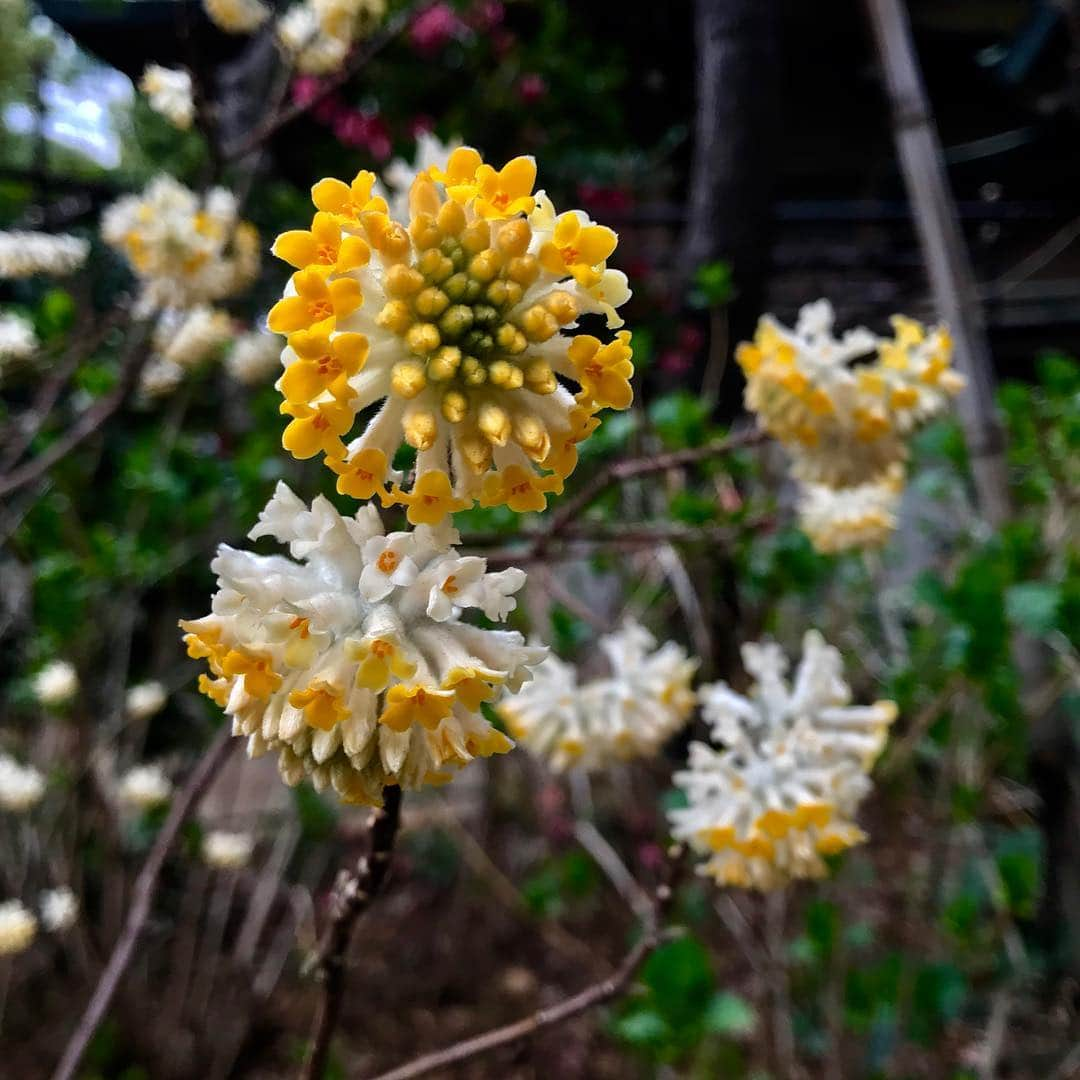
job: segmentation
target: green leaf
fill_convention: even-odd
[[[720,1035],[731,1036],[745,1036],[751,1034],[756,1026],[757,1018],[755,1010],[744,998],[731,992],[723,991],[714,996],[705,1012],[704,1023],[707,1030]]]
[[[669,1026],[660,1014],[648,1008],[642,1008],[621,1018],[614,1023],[613,1028],[615,1036],[635,1046],[652,1046],[664,1043],[669,1035]]]
[[[722,259],[699,267],[694,276],[694,292],[691,299],[695,306],[714,308],[724,306],[730,303],[735,293],[732,265]]]
[[[1060,586],[1045,582],[1026,582],[1009,587],[1005,594],[1006,610],[1010,621],[1034,636],[1043,636],[1055,628],[1063,594]]]
[[[707,433],[707,423],[710,409],[708,404],[695,395],[685,390],[679,390],[659,398],[649,407],[649,418],[667,447],[677,449],[701,445],[705,440]]]
[[[715,990],[715,980],[707,952],[702,944],[692,936],[686,936],[659,948],[650,956],[643,969],[642,980],[655,997],[656,1006],[673,1027],[680,1028],[700,1022]]]

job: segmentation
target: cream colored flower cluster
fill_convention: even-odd
[[[245,386],[256,386],[269,383],[272,376],[280,370],[281,341],[277,336],[262,330],[252,330],[241,335],[236,339],[225,360],[225,368],[231,378]]]
[[[73,236],[24,231],[0,231],[0,278],[7,279],[25,278],[38,274],[60,276],[68,274],[82,266],[89,252],[89,243],[84,239]]]
[[[150,62],[146,67],[139,84],[140,91],[146,95],[151,108],[163,116],[176,128],[186,130],[191,127],[195,114],[192,77],[188,71],[181,69],[170,69]]]
[[[165,309],[185,309],[230,297],[246,288],[258,274],[260,262],[258,233],[252,225],[238,219],[236,196],[222,188],[213,188],[202,198],[166,174],[155,178],[142,194],[123,195],[103,213],[101,229],[104,240],[123,255],[141,283],[137,309],[144,314]]]
[[[817,484],[803,484],[797,506],[800,526],[820,553],[831,554],[855,548],[883,547],[897,526],[897,514],[904,488],[905,472],[902,466],[894,464],[882,479],[843,488],[833,488]]]
[[[282,410],[292,417],[282,444],[300,459],[323,453],[342,494],[406,505],[410,523],[432,523],[479,500],[483,506],[507,505],[516,512],[544,509],[548,493],[559,492],[577,462],[577,445],[597,427],[601,408],[626,409],[632,401],[630,333],[623,331],[606,343],[588,334],[570,335],[583,313],[603,313],[610,329],[622,325],[615,309],[629,297],[625,275],[606,266],[618,237],[577,210],[559,215],[543,193],[532,194],[537,170],[532,158],[516,158],[497,171],[469,147],[459,147],[444,165],[418,174],[410,187],[409,226],[393,220],[371,173],[362,172],[349,184],[327,178],[312,188],[316,211],[310,229],[288,231],[276,240],[273,253],[296,268],[283,297],[270,312],[269,327],[289,338],[282,357],[286,370],[278,385],[285,399]],[[418,451],[411,489],[399,484],[390,464],[402,441]],[[361,434],[346,441],[360,413],[370,416]]]
[[[154,352],[140,376],[140,393],[148,399],[169,395],[180,385],[186,373],[196,369],[222,351],[225,345],[233,339],[233,319],[226,313],[203,303],[189,309],[170,308],[160,314],[153,333]]]
[[[821,877],[825,871],[823,856],[837,853],[867,838],[854,822],[855,811],[872,786],[867,774],[883,748],[897,709],[893,702],[881,701],[869,706],[853,706],[840,655],[814,630],[804,636],[802,660],[791,683],[787,682],[788,659],[775,643],[744,645],[743,664],[756,681],[745,696],[720,683],[699,688],[704,716],[722,750],[700,743],[691,744],[688,769],[675,774],[675,784],[686,794],[688,806],[668,811],[674,837],[686,840],[705,860],[698,869],[721,884],[765,890],[782,887],[793,879]]]
[[[37,351],[39,344],[33,325],[28,319],[17,313],[0,313],[0,365],[9,360],[22,360],[31,356]]]
[[[25,813],[39,803],[45,792],[45,779],[39,771],[31,766],[23,766],[14,759],[4,754],[0,754],[0,806],[3,810],[18,814]]]
[[[907,459],[909,437],[922,424],[945,411],[965,382],[950,366],[952,343],[944,327],[929,329],[904,316],[893,316],[893,338],[882,338],[862,327],[835,337],[833,309],[826,299],[803,307],[794,328],[785,327],[770,316],[762,317],[753,342],[740,345],[735,355],[746,377],[745,406],[756,414],[762,427],[784,445],[791,455],[793,476],[818,490],[806,496],[816,535],[828,550],[838,550],[862,536],[881,543],[889,529],[871,527],[880,517],[881,505],[895,504],[897,479]],[[852,520],[865,520],[866,527],[851,527]],[[845,492],[834,499],[832,491]]]
[[[23,952],[30,947],[37,935],[39,920],[20,900],[10,900],[0,903],[0,957],[13,956]],[[61,933],[73,926],[79,915],[79,901],[73,891],[66,885],[42,893],[39,899],[40,923],[48,933]]]
[[[560,772],[573,766],[595,771],[615,762],[656,755],[665,742],[686,725],[696,700],[690,684],[698,664],[672,641],[658,648],[652,634],[630,619],[615,633],[601,638],[599,644],[608,661],[611,675],[578,685],[575,667],[551,655],[535,669],[533,681],[498,706],[498,712],[511,733]]]
[[[481,704],[520,686],[547,650],[526,646],[517,632],[483,629],[462,621],[463,610],[474,609],[498,623],[512,611],[526,575],[516,568],[490,574],[482,558],[460,556],[454,548],[459,536],[449,525],[385,534],[374,506],[362,507],[354,517],[343,517],[321,496],[309,507],[280,483],[250,537],[272,536],[289,547],[292,557],[257,555],[223,546],[212,566],[220,581],[210,616],[181,623],[190,656],[206,659],[212,675],[200,677],[200,687],[232,717],[234,734],[247,737],[249,754],[278,753],[281,776],[292,785],[310,775],[318,789],[332,787],[343,800],[377,806],[388,783],[410,788],[449,780],[454,770],[476,758],[504,752],[513,745],[480,714]]]
[[[208,17],[220,29],[229,34],[250,34],[264,24],[271,16],[273,9],[261,0],[203,0],[203,7]]]
[[[370,34],[379,24],[385,13],[385,0],[304,0],[289,9],[279,22],[277,28],[278,42],[301,73],[319,75],[330,74],[342,66],[355,43]]]

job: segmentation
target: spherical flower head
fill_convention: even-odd
[[[824,485],[810,484],[802,486],[798,503],[799,524],[819,553],[830,554],[855,549],[870,549],[882,547],[887,543],[897,525],[897,512],[903,491],[905,474],[902,466],[894,465],[883,479],[847,488],[831,488]]]
[[[40,346],[32,322],[17,313],[0,313],[0,367],[5,361],[27,359],[35,353]]]
[[[360,172],[350,185],[328,178],[312,188],[316,211],[310,229],[289,231],[277,239],[273,252],[296,269],[282,299],[270,312],[269,329],[285,335],[282,412],[291,417],[282,442],[298,458],[323,454],[343,494],[362,490],[405,506],[412,524],[435,520],[464,507],[506,505],[519,512],[543,509],[577,462],[576,445],[593,431],[603,408],[626,409],[632,401],[630,333],[622,331],[612,341],[571,333],[584,313],[603,314],[610,329],[621,325],[615,309],[629,298],[625,276],[605,265],[616,247],[616,234],[577,211],[559,215],[543,193],[533,193],[537,169],[531,158],[519,157],[497,170],[470,147],[459,147],[434,166],[421,154],[409,188],[407,224],[392,218],[371,173]],[[389,466],[403,441],[417,452],[411,485],[393,482]],[[354,464],[373,480],[356,483],[352,476]],[[352,430],[361,414],[366,424],[358,436]]]
[[[839,339],[833,333],[834,314],[830,304],[823,300],[804,307],[794,328],[787,328],[766,314],[759,323],[753,343],[741,343],[735,355],[746,377],[745,402],[765,430],[779,440],[793,456],[793,474],[802,481],[836,487],[848,487],[882,479],[892,467],[903,463],[908,456],[907,438],[915,428],[944,409],[964,383],[949,367],[951,343],[946,331],[939,327],[929,332],[912,320],[894,316],[895,338],[883,339],[864,328],[849,330]]]
[[[47,932],[60,933],[70,928],[76,922],[79,912],[79,902],[74,892],[67,885],[43,892],[39,900],[42,925]]]
[[[270,382],[271,376],[280,371],[280,341],[276,335],[258,330],[243,334],[237,338],[225,361],[226,372],[234,380],[246,386],[255,387]]]
[[[127,692],[125,700],[126,711],[129,718],[136,720],[148,719],[161,711],[168,699],[168,694],[164,686],[159,681],[148,681],[131,687]]]
[[[678,644],[669,642],[658,648],[652,635],[630,619],[617,632],[600,639],[600,646],[607,658],[611,675],[579,685],[575,668],[551,655],[536,670],[533,681],[497,707],[510,732],[559,771],[577,766],[593,772],[617,762],[658,755],[664,743],[686,725],[696,700],[690,684],[697,665]]]
[[[189,129],[194,119],[195,111],[192,80],[189,72],[181,69],[170,69],[152,63],[147,65],[139,84],[139,89],[147,96],[150,107],[163,116],[174,126],[182,130]]]
[[[673,832],[706,858],[698,870],[722,884],[766,890],[782,887],[792,879],[823,876],[826,868],[823,859],[865,839],[853,820],[858,805],[871,787],[867,774],[880,752],[897,711],[892,701],[852,707],[839,653],[812,630],[804,637],[802,661],[791,683],[786,679],[788,662],[782,650],[773,643],[746,644],[743,649],[744,666],[755,679],[747,695],[738,694],[723,682],[699,688],[703,714],[721,751],[697,742],[690,746],[689,769],[675,774],[675,783],[687,796],[688,806],[668,812]]]
[[[200,688],[232,717],[234,735],[247,737],[249,755],[277,752],[282,779],[293,786],[309,775],[319,791],[330,787],[346,802],[379,805],[387,784],[410,789],[444,782],[470,760],[509,750],[513,744],[483,717],[481,704],[518,689],[547,651],[526,645],[518,632],[480,628],[463,621],[462,614],[472,608],[498,623],[514,608],[526,574],[514,568],[488,573],[485,560],[457,555],[457,533],[445,523],[418,525],[413,531],[386,534],[373,506],[362,507],[353,517],[343,517],[321,496],[308,507],[281,483],[249,536],[269,535],[288,546],[291,556],[261,556],[223,546],[212,566],[219,584],[208,617],[181,622],[190,656],[206,660],[211,673],[200,678]]]
[[[205,836],[202,846],[202,855],[207,864],[218,869],[241,869],[248,865],[254,849],[254,839],[249,833],[215,830]]]
[[[37,931],[37,921],[31,912],[18,900],[10,900],[0,903],[0,957],[16,955],[26,950],[32,943]]]
[[[251,34],[270,18],[273,10],[262,0],[203,0],[203,7],[208,17],[219,29],[231,34]]]
[[[38,701],[45,706],[58,706],[69,702],[75,695],[79,688],[78,676],[73,665],[64,660],[54,660],[49,663],[33,677],[33,691]]]
[[[134,767],[124,775],[119,785],[118,794],[122,802],[140,811],[151,810],[169,801],[173,790],[172,783],[158,764],[148,764]]]
[[[68,235],[58,235],[26,231],[0,231],[0,278],[7,279],[25,278],[35,275],[64,276],[79,268],[85,261],[89,252],[89,244],[85,239]]]
[[[0,755],[0,808],[13,813],[25,813],[39,803],[45,791],[45,779],[39,771],[29,766],[23,766],[13,759],[5,755]]]

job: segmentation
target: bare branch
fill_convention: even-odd
[[[301,1073],[304,1080],[321,1080],[325,1070],[331,1038],[339,1020],[345,989],[345,966],[348,949],[356,922],[382,888],[388,873],[400,818],[401,788],[394,784],[383,789],[384,806],[373,811],[370,827],[370,851],[359,860],[354,872],[343,871],[335,887],[331,921],[324,934],[314,959],[315,971],[324,988],[316,1014],[310,1051]]]
[[[51,1080],[72,1080],[90,1041],[106,1013],[129,963],[150,913],[165,860],[184,822],[195,807],[234,746],[230,731],[227,727],[222,730],[197,764],[183,787],[173,799],[169,812],[135,881],[132,901],[123,930],[81,1019]]]

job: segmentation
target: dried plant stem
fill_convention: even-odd
[[[681,862],[682,848],[677,846],[669,850],[668,879],[658,887],[643,914],[642,935],[612,974],[559,1003],[540,1010],[523,1019],[422,1056],[395,1069],[379,1075],[371,1080],[409,1080],[480,1056],[567,1021],[602,1003],[617,997],[628,988],[641,965],[661,942],[663,921],[673,895],[673,878]]]
[[[334,890],[331,921],[321,940],[314,959],[314,967],[322,986],[322,993],[316,1013],[310,1050],[301,1072],[303,1080],[321,1080],[327,1061],[331,1038],[339,1020],[345,990],[347,953],[356,921],[381,889],[388,874],[400,818],[401,788],[396,785],[384,788],[384,805],[373,812],[370,828],[370,850],[360,859],[353,872],[342,871]]]
[[[183,787],[174,798],[168,814],[143,865],[135,882],[132,901],[123,930],[81,1019],[51,1080],[71,1080],[93,1035],[106,1013],[132,957],[142,931],[150,913],[165,859],[182,826],[225,761],[234,744],[229,729],[224,728],[197,764]]]

